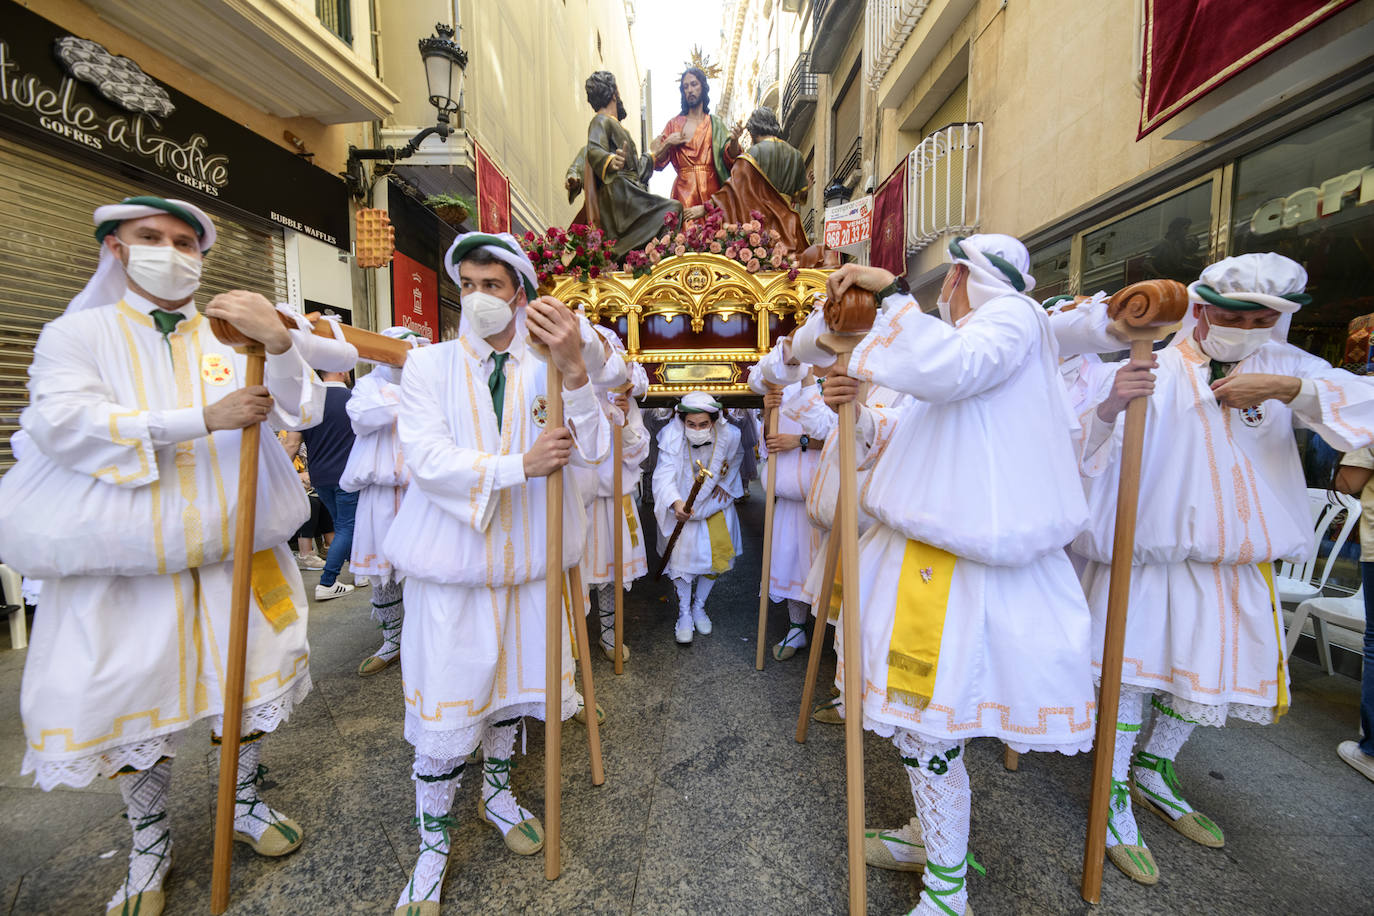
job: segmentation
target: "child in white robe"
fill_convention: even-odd
[[[672,580],[680,603],[674,638],[680,644],[691,644],[694,629],[705,636],[713,629],[704,605],[717,577],[733,567],[735,558],[742,553],[742,537],[734,501],[744,493],[739,474],[743,455],[739,430],[725,419],[722,405],[705,392],[695,391],[684,396],[677,407],[677,414],[658,432],[658,460],[652,476],[655,515],[658,526],[658,549],[661,555],[680,520],[683,524],[680,535],[667,561],[666,573]],[[689,514],[685,508],[700,467],[706,476]]]

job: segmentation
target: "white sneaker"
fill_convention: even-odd
[[[355,576],[354,579],[354,588],[365,588],[371,586],[370,577],[364,577],[360,579]]]
[[[692,615],[696,630],[703,635],[709,635],[712,631],[712,624],[703,607],[699,608],[693,607]]]
[[[320,601],[328,600],[342,596],[354,591],[354,586],[337,581],[331,586],[316,585],[314,594],[315,600]]]
[[[317,555],[312,554],[310,555],[298,555],[297,560],[299,569],[318,570],[325,568],[325,560]]]
[[[693,622],[692,615],[687,612],[683,612],[678,616],[675,632],[675,636],[677,643],[686,645],[691,643],[693,639]]]
[[[1358,742],[1351,740],[1341,742],[1338,746],[1338,755],[1353,768],[1372,781],[1374,781],[1374,757],[1365,754],[1360,748]]]

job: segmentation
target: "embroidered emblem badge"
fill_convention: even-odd
[[[932,567],[925,567],[920,570],[920,575],[923,583],[928,584],[932,581],[934,575],[934,571]]]
[[[532,409],[532,415],[535,425],[540,428],[546,427],[548,412],[548,403],[545,395],[538,395],[535,399]]]
[[[233,367],[230,358],[224,354],[212,353],[203,354],[201,362],[201,375],[203,380],[211,385],[222,386],[229,384],[233,377]]]
[[[1246,426],[1253,427],[1258,427],[1264,422],[1265,416],[1263,405],[1258,405],[1238,410],[1242,421]]]

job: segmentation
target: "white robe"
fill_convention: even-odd
[[[503,421],[499,431],[488,385],[490,346],[470,335],[410,352],[403,371],[398,431],[411,481],[382,549],[402,577],[407,615],[401,646],[406,738],[421,754],[448,759],[463,756],[476,746],[485,721],[527,715],[544,719],[546,478],[525,479],[522,457],[545,427],[547,367],[529,350],[521,321],[507,361]],[[573,463],[590,466],[605,459],[610,449],[609,426],[590,384],[564,393],[565,423],[574,436]],[[587,530],[582,495],[565,472],[563,511],[563,569],[579,563]],[[570,717],[576,708],[567,616],[565,611],[561,655],[562,717]]]
[[[620,495],[614,493],[613,461],[604,461],[596,467],[595,497],[588,509],[589,521],[588,541],[583,560],[583,580],[587,587],[614,582],[614,540],[616,527],[622,540],[622,575],[625,589],[629,590],[635,580],[648,574],[645,535],[642,529],[635,494],[640,480],[642,464],[648,456],[650,441],[638,405],[631,401],[622,429],[622,486]],[[621,412],[610,405],[610,423],[620,423]]]
[[[900,726],[941,742],[990,735],[1019,750],[1081,751],[1091,747],[1094,702],[1087,607],[1062,546],[1085,525],[1086,509],[1077,473],[1070,415],[1057,374],[1057,354],[1041,308],[1029,298],[1007,294],[986,301],[955,329],[924,313],[910,296],[890,296],[874,327],[852,355],[849,372],[854,377],[904,392],[916,399],[885,424],[868,408],[861,409],[860,436],[873,446],[860,464],[874,463],[859,497],[876,521],[860,542],[861,621],[865,728],[887,736]],[[949,590],[932,695],[924,709],[888,692],[888,659],[907,540],[921,542],[956,555]],[[907,569],[907,588],[923,588],[931,582]]]
[[[1262,403],[1262,418],[1219,406],[1210,390],[1208,358],[1189,339],[1160,351],[1155,390],[1149,399],[1122,682],[1174,695],[1184,716],[1213,725],[1223,725],[1228,715],[1271,723],[1287,673],[1282,653],[1282,625],[1259,564],[1302,557],[1311,548],[1312,526],[1303,471],[1293,434],[1294,423],[1314,430],[1338,452],[1363,447],[1374,438],[1374,382],[1343,371],[1289,344],[1270,341],[1236,367],[1238,372],[1280,374],[1310,380],[1291,406],[1273,399]],[[1096,407],[1106,398],[1120,363],[1086,372],[1097,388],[1084,402],[1083,422],[1088,431],[1084,460],[1091,525],[1074,543],[1074,551],[1090,560],[1082,577],[1093,613],[1095,664],[1100,668],[1125,412],[1110,427],[1096,418]]]
[[[355,436],[354,443],[340,481],[342,490],[359,493],[349,569],[356,575],[372,576],[384,581],[395,581],[395,570],[382,551],[382,544],[399,508],[409,478],[396,429],[401,393],[400,384],[389,380],[390,367],[379,367],[358,380],[347,403],[347,410]]]
[[[705,445],[693,447],[685,439],[683,422],[680,415],[669,420],[658,435],[659,454],[652,478],[655,517],[658,524],[658,549],[661,554],[677,523],[672,507],[674,502],[687,500],[696,477],[696,462],[700,461],[712,475],[705,480],[694,504],[691,518],[686,522],[670,556],[666,571],[669,578],[683,578],[712,573],[712,554],[708,519],[722,512],[733,546],[730,567],[742,551],[742,535],[734,501],[744,493],[740,475],[743,454],[739,430],[722,418],[713,424],[714,438]]]
[[[175,752],[177,734],[204,717],[221,717],[231,600],[231,576],[240,430],[205,431],[202,409],[243,385],[246,359],[215,339],[205,318],[190,303],[180,311],[187,318],[164,340],[148,314],[155,306],[131,293],[120,303],[76,312],[48,323],[39,338],[30,372],[30,403],[20,418],[30,447],[0,485],[0,503],[30,519],[7,517],[0,525],[0,549],[7,561],[46,580],[26,662],[20,701],[27,743],[22,772],[35,772],[38,786],[80,785],[128,766],[144,768]],[[310,689],[306,631],[307,605],[299,573],[285,541],[310,514],[291,463],[265,424],[261,435],[256,549],[271,549],[290,590],[297,618],[278,633],[254,604],[249,609],[244,730],[273,730]],[[265,382],[275,402],[269,420],[279,428],[300,429],[319,421],[325,389],[294,349],[267,358]]]
[[[750,372],[750,385],[756,392],[765,393],[769,384],[784,384],[777,422],[777,433],[787,435],[806,435],[819,441],[805,452],[798,448],[779,453],[775,458],[777,477],[775,495],[768,593],[771,601],[794,600],[811,603],[805,584],[813,563],[821,551],[823,531],[812,523],[807,513],[806,501],[821,462],[822,440],[830,438],[837,416],[823,404],[816,381],[789,380],[789,376],[778,373],[772,363],[778,361],[774,350]],[[764,437],[760,437],[761,480],[767,486],[767,450]]]

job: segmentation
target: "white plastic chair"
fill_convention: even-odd
[[[1311,549],[1302,564],[1280,563],[1275,580],[1275,588],[1282,603],[1297,603],[1319,596],[1324,588],[1340,552],[1358,523],[1361,509],[1360,502],[1353,496],[1333,492],[1328,500],[1328,491],[1308,488],[1309,502],[1315,514],[1315,523]],[[1328,529],[1342,510],[1348,513],[1322,566],[1320,577],[1314,580],[1321,544]]]
[[[27,647],[27,626],[25,606],[22,594],[22,579],[19,574],[7,566],[0,564],[0,602],[9,619],[11,646],[14,650]]]
[[[1311,598],[1300,603],[1289,627],[1286,639],[1286,655],[1290,657],[1307,620],[1312,620],[1313,634],[1317,644],[1319,660],[1329,675],[1334,674],[1326,625],[1331,624],[1362,634],[1366,625],[1364,600],[1361,587],[1353,596],[1328,596]]]

